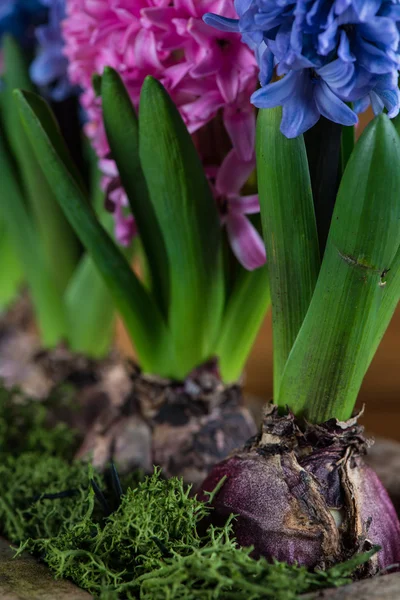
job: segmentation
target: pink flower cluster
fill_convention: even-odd
[[[240,190],[254,167],[255,115],[249,99],[257,84],[257,65],[253,54],[236,34],[214,30],[201,20],[206,11],[236,17],[232,0],[67,0],[67,18],[64,22],[65,53],[69,60],[69,75],[72,83],[80,85],[83,91],[81,102],[88,116],[86,131],[99,157],[109,198],[115,206],[116,234],[120,242],[127,244],[136,232],[133,216],[126,216],[127,199],[118,181],[118,173],[114,162],[110,160],[108,144],[102,122],[100,99],[96,97],[92,84],[93,73],[101,74],[105,66],[111,66],[120,73],[136,107],[139,102],[140,90],[145,77],[150,74],[161,81],[178,107],[191,133],[198,131],[212,121],[220,111],[232,148],[221,164],[211,165],[217,168],[214,189],[234,252],[245,268],[254,269],[265,262],[265,250],[260,236],[245,215],[259,211],[257,198],[242,198]],[[204,159],[200,141],[197,148]]]

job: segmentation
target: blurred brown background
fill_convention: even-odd
[[[369,433],[395,439],[400,441],[400,356],[398,351],[400,340],[400,306],[396,312],[364,381],[359,397],[358,406],[365,404],[365,411],[362,421]],[[244,383],[246,392],[259,398],[259,404],[272,398],[272,337],[271,314],[269,312],[261,329],[246,367]],[[119,323],[118,330],[119,347],[129,354],[132,352],[129,340]],[[358,131],[360,132],[371,117],[367,112],[362,118]]]

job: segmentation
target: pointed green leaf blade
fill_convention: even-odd
[[[379,311],[377,322],[376,336],[370,351],[370,362],[372,362],[377,349],[392,318],[400,299],[400,246],[395,257],[390,266],[388,271],[383,278],[384,286],[382,302]],[[400,136],[400,117],[396,117],[392,122],[399,136]]]
[[[316,283],[320,266],[319,249],[310,180],[305,145],[302,137],[289,140],[280,133],[281,108],[263,110],[259,111],[257,127],[257,169],[260,205],[264,238],[266,246],[272,305],[274,356],[274,400],[278,402],[280,382],[286,362],[306,314]]]
[[[169,322],[177,355],[177,375],[182,378],[194,367],[208,358],[214,350],[214,344],[220,323],[223,304],[223,277],[220,227],[216,204],[213,198],[196,149],[177,109],[161,84],[149,76],[142,87],[139,115],[139,135],[140,157],[151,201],[165,241],[170,269],[170,301]]]
[[[86,253],[82,258],[70,281],[65,294],[64,299],[69,320],[69,347],[74,351],[96,358],[104,357],[110,350],[113,341],[116,312],[113,299],[107,286],[90,255]],[[101,175],[97,166],[97,156],[88,148],[89,157],[91,168],[91,205],[94,209],[99,220],[107,232],[111,235],[114,229],[114,220],[111,214],[104,209],[104,192],[100,187]],[[133,253],[133,244],[129,247],[121,250],[130,263]],[[81,299],[85,298],[84,304]]]
[[[400,244],[400,204],[399,200],[400,178],[400,140],[387,116],[381,115],[370,124],[360,139],[348,163],[340,188],[320,274],[310,307],[286,366],[281,385],[279,402],[290,406],[295,413],[302,414],[311,422],[321,422],[333,417],[344,420],[350,417],[375,344],[379,317],[385,292],[382,276],[392,263]]]
[[[216,354],[219,359],[219,365],[222,378],[225,383],[232,383],[238,381],[241,375],[247,359],[270,303],[270,293],[267,266],[251,271],[242,269],[236,280],[225,310],[216,348]]]
[[[166,363],[172,359],[166,347],[167,333],[165,324],[155,303],[131,269],[129,264],[99,222],[85,195],[68,168],[69,161],[67,149],[64,144],[50,109],[44,101],[36,95],[18,90],[14,94],[19,106],[21,117],[30,140],[35,142],[36,156],[51,185],[56,191],[56,196],[70,223],[95,262],[97,267],[108,287],[131,335],[139,355],[144,370],[155,372],[162,375],[170,375],[169,368]]]
[[[67,330],[63,304],[61,295],[48,268],[38,237],[26,208],[21,190],[16,178],[15,173],[5,141],[3,134],[0,130],[0,179],[1,183],[0,198],[0,211],[18,258],[23,268],[26,279],[29,286],[43,346],[50,347],[55,345],[66,338]]]
[[[384,287],[381,302],[378,313],[374,339],[371,344],[369,361],[368,365],[371,363],[382,339],[390,323],[400,299],[400,248],[399,248],[387,272],[382,274],[382,287]]]
[[[18,112],[12,92],[16,88],[33,89],[24,55],[18,44],[13,38],[6,36],[3,41],[5,71],[4,76],[4,100],[3,104],[5,113],[4,124],[8,137],[19,167],[25,195],[29,200],[49,267],[60,291],[64,290],[73,272],[79,256],[79,246],[75,236],[56,201],[52,190],[48,184],[34,156],[29,142],[20,122]]]
[[[0,313],[8,308],[8,307],[18,296],[21,290],[24,278],[23,269],[18,257],[10,236],[6,228],[4,223],[0,223],[0,299]]]
[[[64,299],[69,320],[69,329],[68,336],[70,349],[74,352],[81,353],[94,358],[104,357],[110,349],[114,332],[115,314],[113,299],[91,257],[87,253],[81,260],[67,288]]]
[[[118,73],[111,68],[105,68],[101,82],[101,89],[104,124],[113,159],[116,161],[122,184],[128,196],[131,209],[136,221],[147,260],[153,294],[157,299],[164,316],[168,313],[169,290],[169,267],[164,240],[152,205],[150,201],[146,183],[140,163],[139,154],[139,133],[137,117],[128,93]]]
[[[355,143],[355,126],[350,126],[342,128],[341,147],[341,171],[343,175],[346,167],[349,160],[354,149]]]
[[[85,252],[71,279],[64,295],[64,300],[69,321],[69,346],[71,350],[95,358],[104,357],[110,350],[113,338],[116,313],[113,299],[91,256]],[[89,157],[91,168],[91,204],[105,230],[111,234],[114,224],[113,217],[104,209],[104,194],[100,185],[101,175],[97,167],[97,156],[88,148]],[[85,302],[81,302],[84,297]]]

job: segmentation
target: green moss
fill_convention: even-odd
[[[36,404],[32,413],[27,406],[6,412],[7,400],[0,401],[0,521],[3,533],[14,543],[20,543],[19,554],[25,550],[43,558],[56,577],[69,578],[101,600],[114,600],[139,598],[143,600],[232,600],[245,598],[249,600],[295,600],[302,593],[325,587],[347,584],[355,568],[367,559],[368,555],[359,555],[349,562],[326,571],[309,572],[305,568],[278,563],[270,564],[263,560],[254,561],[250,556],[250,549],[240,549],[233,538],[231,520],[222,528],[209,527],[205,533],[200,525],[211,509],[189,495],[189,489],[178,479],[163,480],[158,470],[150,477],[143,478],[139,473],[124,482],[126,491],[115,511],[106,517],[90,482],[103,491],[105,503],[112,508],[116,496],[106,476],[97,474],[87,465],[66,460],[63,455],[70,456],[74,437],[64,430],[48,431],[45,426],[46,416]],[[23,439],[19,438],[18,451],[10,454],[8,443],[18,438],[18,427],[25,429]]]
[[[78,440],[77,434],[63,423],[59,423],[51,428],[47,426],[49,410],[62,403],[67,402],[65,395],[60,392],[57,396],[53,396],[44,402],[27,399],[18,389],[7,390],[0,385],[0,455],[5,453],[17,456],[24,452],[31,451],[58,456],[67,459],[71,459],[75,451]]]

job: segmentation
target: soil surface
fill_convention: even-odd
[[[28,555],[24,555],[14,560],[14,552],[7,541],[0,537],[0,596],[1,600],[89,600],[93,597],[70,582],[65,580],[55,580],[48,569],[44,565],[39,563],[32,557]]]

